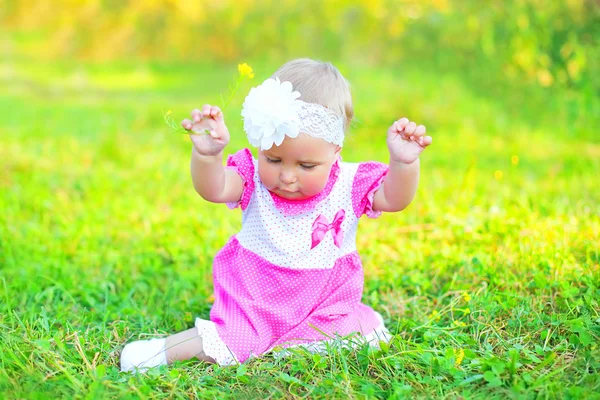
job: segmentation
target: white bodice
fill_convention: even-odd
[[[351,194],[353,182],[359,164],[340,162],[340,173],[329,195],[311,208],[298,214],[287,213],[276,206],[270,193],[260,181],[257,163],[254,159],[254,179],[255,188],[247,208],[243,212],[242,229],[236,236],[241,246],[271,263],[284,268],[297,269],[328,269],[333,267],[337,259],[356,250],[356,235],[358,219],[354,213]],[[342,223],[343,241],[340,249],[335,245],[332,230],[327,231],[321,242],[312,249],[312,224],[322,214],[331,225],[336,214],[341,209],[345,210],[345,217]]]

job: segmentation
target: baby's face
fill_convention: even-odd
[[[294,138],[286,137],[280,146],[274,146],[267,150],[259,151],[258,170],[260,178],[267,189],[284,198],[295,200],[300,200],[312,197],[321,192],[326,186],[332,166],[337,159],[341,148],[325,141],[305,134],[301,134]]]

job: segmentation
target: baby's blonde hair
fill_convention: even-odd
[[[300,92],[301,97],[298,99],[308,103],[314,103],[321,104],[337,114],[344,117],[344,130],[347,131],[354,115],[349,82],[343,76],[337,68],[328,62],[323,62],[305,58],[291,60],[279,68],[270,78],[278,77],[282,81],[289,81],[292,85],[294,90]]]

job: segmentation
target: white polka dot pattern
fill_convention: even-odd
[[[332,221],[335,215],[340,209],[353,210],[351,195],[353,178],[358,168],[358,164],[341,163],[341,172],[329,195],[311,209],[300,214],[290,215],[276,206],[270,193],[260,181],[256,170],[254,177],[255,192],[243,216],[242,228],[236,237],[242,246],[272,263],[283,267],[297,269],[332,268],[337,259],[356,250],[355,239],[358,219],[354,213],[348,211],[341,227],[343,232],[343,241],[341,247],[337,247],[331,234],[327,235],[315,248],[311,250],[311,243],[312,225],[319,215],[324,215],[328,221]]]
[[[195,325],[199,335],[202,339],[202,344],[204,353],[215,360],[220,365],[225,366],[237,364],[238,362],[234,354],[227,346],[219,336],[214,322],[206,320],[200,318],[196,318]]]
[[[365,334],[372,332],[380,323],[371,308],[361,303],[363,284],[363,273],[359,255],[355,252],[338,259],[332,269],[293,269],[276,266],[241,246],[234,236],[215,258],[213,266],[215,300],[209,319],[215,324],[219,337],[241,362],[253,355],[260,355],[277,344],[292,345],[324,340],[336,334],[345,335],[354,332]]]
[[[255,188],[255,182],[253,178],[255,174],[255,168],[252,155],[249,149],[246,148],[239,151],[232,155],[228,155],[227,167],[235,169],[242,178],[244,182],[244,187],[243,192],[239,201],[232,203],[227,203],[227,206],[232,209],[240,206],[242,210],[246,209],[249,203]]]
[[[380,216],[382,212],[373,210],[374,198],[374,194],[381,185],[390,168],[386,165],[378,162],[366,162],[360,163],[353,181],[352,194],[352,198],[353,208],[356,216],[359,217],[366,214],[369,218],[376,218]]]
[[[288,208],[286,202],[277,202],[259,180],[256,162],[246,148],[228,158],[228,166],[237,170],[244,180],[244,191],[239,202],[230,206],[241,206],[243,213],[242,228],[215,257],[213,267],[215,298],[209,321],[198,319],[196,325],[203,338],[206,353],[223,366],[261,355],[276,346],[304,345],[355,332],[367,337],[380,331],[382,322],[371,308],[361,303],[363,284],[362,264],[355,248],[356,230],[361,215],[377,216],[372,209],[374,193],[380,185],[387,170],[378,163],[353,164],[340,162],[332,168],[327,196],[320,196],[318,201],[307,202],[301,207]],[[341,225],[343,239],[340,249],[336,245],[330,232],[311,250],[311,228],[315,219],[322,214],[330,222],[340,210],[345,210],[345,218]]]

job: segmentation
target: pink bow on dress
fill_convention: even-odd
[[[333,237],[335,245],[340,249],[343,241],[343,233],[341,229],[341,225],[345,217],[345,210],[341,209],[335,215],[332,223],[329,224],[326,217],[322,214],[317,217],[312,226],[312,244],[311,249],[317,246],[324,238],[327,231],[332,230]]]

